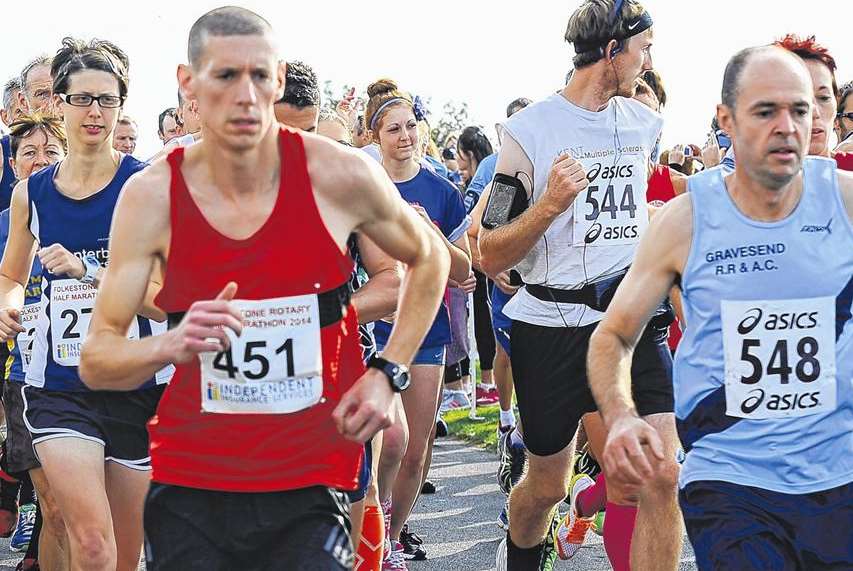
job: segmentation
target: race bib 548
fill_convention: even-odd
[[[802,416],[834,410],[836,402],[835,299],[831,297],[759,301],[721,301],[727,415],[750,419],[764,419]]]

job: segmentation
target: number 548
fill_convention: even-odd
[[[740,377],[743,384],[754,384],[760,381],[765,371],[767,375],[779,375],[781,384],[789,383],[791,373],[795,372],[797,379],[802,382],[814,382],[820,375],[820,361],[816,358],[819,348],[818,341],[813,337],[807,336],[799,340],[795,349],[799,358],[793,369],[789,364],[788,342],[785,338],[777,341],[772,351],[766,368],[760,357],[750,351],[758,348],[762,345],[760,339],[743,339],[741,355],[741,360],[750,364],[753,370],[749,375]]]

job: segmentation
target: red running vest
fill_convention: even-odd
[[[199,358],[179,366],[149,425],[154,482],[203,489],[244,492],[282,491],[320,485],[348,490],[355,489],[363,447],[341,437],[330,417],[341,396],[365,372],[359,346],[356,313],[350,305],[342,319],[321,329],[324,400],[310,408],[289,414],[202,414]],[[172,150],[167,159],[171,169],[171,241],[163,287],[155,301],[167,314],[185,312],[195,301],[213,299],[230,280],[238,283],[237,299],[257,300],[323,292],[335,289],[349,279],[354,262],[336,245],[319,214],[307,169],[302,137],[292,131],[280,130],[281,175],[278,195],[271,216],[255,234],[244,240],[233,240],[212,229],[190,194],[180,169],[185,149]]]
[[[654,168],[648,181],[647,192],[647,201],[651,206],[659,207],[675,197],[675,190],[671,180],[669,166],[657,164]]]

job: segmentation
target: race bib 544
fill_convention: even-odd
[[[577,196],[573,204],[573,215],[572,246],[604,246],[634,244],[638,242],[648,224],[648,213],[645,195],[647,186],[645,159],[641,156],[627,155],[615,165],[601,160],[596,161],[586,160],[582,161],[589,181],[588,187]]]

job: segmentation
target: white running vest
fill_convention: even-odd
[[[571,290],[618,273],[628,267],[633,259],[636,247],[648,223],[646,196],[649,160],[662,128],[662,117],[639,102],[621,97],[612,98],[605,110],[594,112],[578,107],[558,93],[534,104],[512,116],[504,125],[505,132],[521,146],[533,165],[533,202],[540,199],[546,190],[549,173],[556,157],[567,152],[583,165],[590,182],[588,188],[578,195],[573,205],[557,218],[516,268],[526,283]],[[522,288],[505,306],[504,311],[510,318],[541,326],[576,327],[598,322],[604,315],[584,305],[540,301]]]

